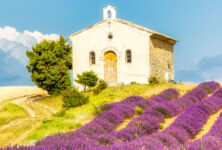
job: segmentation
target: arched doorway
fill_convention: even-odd
[[[110,51],[109,51],[105,53],[104,56],[104,80],[109,83],[112,83],[117,81],[117,63],[116,54],[114,52]]]

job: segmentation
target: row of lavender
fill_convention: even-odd
[[[186,94],[180,98],[177,99],[172,101],[163,101],[160,103],[154,105],[146,110],[144,114],[132,120],[125,128],[118,132],[114,131],[110,133],[104,135],[99,139],[104,143],[110,145],[116,143],[120,143],[123,141],[132,141],[142,136],[151,134],[157,132],[159,128],[159,123],[164,122],[165,118],[173,117],[179,114],[184,111],[187,107],[194,103],[198,102],[207,96],[208,94],[213,92],[218,88],[219,84],[215,82],[206,82],[208,83],[203,83],[201,84],[196,88]]]
[[[199,101],[208,95],[207,91],[212,92],[216,90],[219,84],[213,82],[201,83],[197,88],[196,88],[182,97],[171,102],[170,100],[174,99],[178,96],[178,92],[173,89],[169,89],[163,92],[157,96],[152,97],[147,100],[141,97],[129,97],[121,102],[104,105],[102,108],[107,110],[106,111],[97,116],[93,121],[77,130],[77,131],[64,134],[60,134],[53,136],[48,137],[36,143],[36,146],[29,146],[16,148],[19,149],[65,149],[88,148],[92,149],[92,147],[99,148],[98,146],[105,144],[112,145],[113,143],[115,147],[117,143],[118,144],[127,141],[131,141],[133,140],[138,142],[136,139],[140,136],[148,135],[154,132],[158,131],[159,123],[164,121],[164,117],[171,117],[176,115],[186,109],[190,104],[195,103]],[[135,106],[143,107],[146,111],[143,115],[132,121],[126,128],[119,132],[113,132],[117,125],[124,121],[124,119],[128,117],[132,117],[135,112]],[[107,148],[106,146],[101,148]],[[14,149],[17,147],[13,147]]]
[[[200,139],[188,144],[186,144],[188,140],[193,139],[201,129],[210,115],[215,113],[222,108],[222,88],[212,95],[212,96],[192,105],[187,109],[167,128],[161,132],[156,133],[148,136],[144,136],[137,139],[131,142],[117,143],[110,147],[98,147],[94,149],[98,149],[137,149],[153,149],[157,150],[164,149],[176,149],[197,150],[203,148],[203,149],[216,150],[220,150],[222,145],[222,120],[220,117],[216,122],[210,132],[204,136]],[[184,143],[187,145],[181,147]]]
[[[179,149],[184,150],[182,149],[191,150],[205,149],[208,150],[221,150],[222,148],[222,112],[219,117],[209,132],[201,138],[196,140],[192,142],[189,142],[186,144],[177,148],[179,150]]]

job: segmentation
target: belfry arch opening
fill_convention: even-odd
[[[109,10],[107,13],[108,18],[109,20],[112,16],[112,12]]]

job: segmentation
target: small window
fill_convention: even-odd
[[[132,57],[131,50],[127,50],[126,53],[126,63],[131,63],[132,61]]]
[[[91,66],[93,64],[96,64],[95,56],[95,52],[91,51],[93,52],[90,52],[89,58]]]
[[[112,39],[113,37],[114,36],[110,33],[108,36],[108,39]]]

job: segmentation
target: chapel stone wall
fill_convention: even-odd
[[[171,43],[162,39],[156,37],[152,37],[151,35],[150,40],[150,77],[153,76],[157,77],[160,81],[165,81],[167,77],[170,80],[174,80],[174,60],[173,47],[175,43]]]

